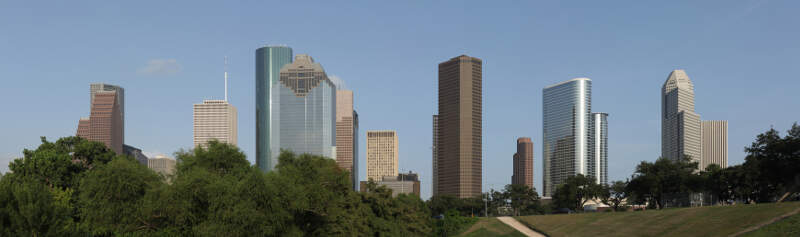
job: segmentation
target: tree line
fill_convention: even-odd
[[[617,210],[622,208],[621,203],[646,205],[650,208],[660,209],[677,200],[684,200],[683,204],[672,204],[677,206],[684,205],[691,195],[700,195],[704,198],[703,203],[717,204],[774,202],[800,199],[800,126],[795,122],[783,138],[777,130],[771,129],[757,136],[755,141],[745,149],[747,154],[744,163],[723,168],[716,164],[711,164],[699,171],[697,162],[687,156],[677,160],[660,158],[653,162],[642,161],[636,168],[634,174],[627,180],[613,182],[609,185],[597,185],[588,178],[581,175],[569,178],[557,190],[552,200],[557,207],[580,210],[588,199],[599,200]]]
[[[479,197],[461,199],[450,196],[435,196],[425,202],[415,195],[400,194],[393,198],[391,189],[370,182],[366,192],[354,192],[347,170],[340,169],[333,160],[319,156],[281,152],[275,171],[264,173],[249,163],[238,147],[212,141],[207,147],[177,152],[176,174],[166,177],[156,173],[128,156],[117,155],[101,143],[70,136],[51,143],[42,137],[42,144],[35,150],[23,150],[24,156],[9,163],[10,172],[0,175],[0,236],[104,236],[115,235],[138,236],[377,236],[388,235],[431,236],[451,235],[462,231],[476,221],[476,216],[553,214],[561,209],[580,210],[588,200],[598,200],[618,211],[631,204],[646,204],[653,208],[663,208],[673,194],[690,193],[708,193],[715,197],[716,203],[740,202],[744,203],[800,200],[800,127],[795,123],[784,137],[773,129],[759,135],[751,145],[745,148],[747,155],[743,164],[722,168],[712,165],[699,172],[692,159],[673,160],[660,158],[654,162],[641,161],[630,179],[602,185],[596,184],[591,177],[579,175],[569,178],[556,189],[551,202],[543,202],[534,188],[522,185],[507,185],[501,190],[491,190]]]
[[[51,143],[42,137],[42,143],[36,150],[24,150],[24,156],[9,163],[10,172],[0,177],[0,236],[253,236],[362,236],[397,235],[418,236],[450,234],[456,233],[473,223],[476,219],[434,201],[425,202],[415,195],[400,194],[393,198],[390,189],[370,183],[369,192],[354,192],[348,172],[339,168],[333,160],[318,156],[282,152],[275,171],[266,173],[251,165],[239,149],[227,144],[212,142],[207,147],[177,152],[176,173],[169,177],[160,175],[140,164],[131,157],[118,155],[100,143],[76,137],[66,137]],[[443,214],[444,218],[435,218],[430,206],[437,206],[436,213]]]

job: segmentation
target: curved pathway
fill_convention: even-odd
[[[505,216],[503,217],[497,217],[498,220],[524,234],[527,236],[540,237],[544,237],[546,236],[529,228],[512,217]]]

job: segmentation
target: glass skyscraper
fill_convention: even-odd
[[[569,177],[579,174],[589,175],[588,164],[592,159],[590,145],[591,127],[591,80],[587,78],[577,78],[543,88],[543,163],[544,167],[543,178],[543,196],[552,196],[556,187]]]
[[[296,56],[293,62],[284,66],[280,71],[279,83],[273,86],[273,96],[271,139],[270,143],[273,161],[277,157],[281,149],[289,150],[298,154],[306,153],[336,159],[336,147],[335,143],[336,133],[336,86],[330,81],[321,65],[313,61],[313,58],[307,55],[301,54]]]
[[[607,184],[608,180],[608,174],[607,170],[608,164],[608,123],[607,121],[608,113],[592,113],[591,130],[592,130],[591,137],[592,160],[591,160],[588,174],[594,177],[597,183],[602,184]]]
[[[279,130],[279,123],[273,123],[277,116],[272,112],[279,110],[280,102],[276,92],[280,87],[280,69],[284,66],[292,62],[292,48],[284,46],[266,46],[256,50],[255,80],[256,88],[256,165],[263,171],[269,171],[273,169],[277,163],[277,154],[279,154],[279,149],[273,150],[272,144],[278,142],[280,137],[274,137],[275,131]]]

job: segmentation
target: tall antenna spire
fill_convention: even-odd
[[[228,99],[228,72],[227,74],[228,66],[228,60],[226,55],[224,58],[224,71],[225,95],[224,99],[227,103]]]

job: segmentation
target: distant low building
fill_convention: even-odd
[[[124,145],[123,146],[123,153],[130,156],[134,158],[141,164],[147,166],[148,164],[148,157],[143,154],[141,149],[140,149],[126,144]]]
[[[149,159],[147,164],[149,168],[155,171],[160,174],[168,176],[174,174],[175,172],[176,161],[174,159],[161,155],[157,155],[153,158]]]
[[[381,181],[377,181],[377,186],[385,186],[392,190],[392,196],[395,197],[399,194],[412,194],[420,196],[420,183],[418,174],[410,172],[406,174],[401,173],[396,176],[384,176]],[[367,181],[360,181],[360,191],[363,192],[369,191],[367,189]]]

